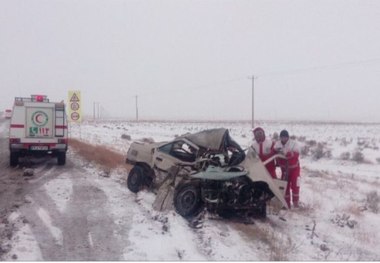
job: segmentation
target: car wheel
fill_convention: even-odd
[[[266,203],[264,204],[263,204],[260,210],[260,217],[262,218],[266,218],[267,216],[267,207]]]
[[[185,217],[194,216],[198,214],[202,205],[201,195],[200,188],[198,184],[190,183],[185,183],[177,188],[177,189],[174,196],[174,205],[176,210],[181,216]]]
[[[261,205],[256,209],[254,214],[256,218],[263,219],[265,219],[267,216],[267,208],[266,210],[267,206],[265,202],[264,204]]]
[[[127,180],[127,184],[128,188],[131,192],[136,193],[141,189],[144,183],[144,172],[142,167],[138,166],[134,166],[132,170],[129,173]]]
[[[17,166],[19,161],[19,157],[18,153],[14,152],[11,152],[10,155],[10,166],[13,167]]]
[[[232,209],[220,209],[222,210],[218,210],[217,213],[220,217],[226,218],[226,219],[234,217],[236,215],[236,211]]]
[[[65,165],[66,159],[66,153],[64,152],[59,152],[57,158],[58,165]]]

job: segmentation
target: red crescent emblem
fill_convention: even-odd
[[[40,120],[40,117],[42,117],[42,114],[37,114],[35,118],[36,122],[40,124],[44,121]]]

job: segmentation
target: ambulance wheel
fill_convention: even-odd
[[[10,154],[10,166],[13,167],[17,166],[19,162],[19,157],[18,153],[12,152]]]
[[[65,165],[66,159],[66,152],[59,152],[57,158],[58,165]]]

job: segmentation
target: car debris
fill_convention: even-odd
[[[186,218],[194,217],[204,208],[211,212],[221,215],[232,213],[242,214],[247,217],[254,216],[265,218],[267,203],[271,200],[271,205],[276,203],[279,210],[287,205],[284,197],[287,181],[272,178],[252,147],[248,148],[247,153],[232,139],[227,128],[218,128],[180,136],[169,142],[161,142],[153,143],[136,141],[131,144],[127,154],[126,162],[135,166],[130,172],[127,181],[128,188],[135,193],[146,187],[158,193],[153,206],[156,210],[170,209],[172,205],[178,213]],[[276,154],[270,161],[276,158],[285,158],[280,154]]]

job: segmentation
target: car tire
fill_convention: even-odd
[[[221,217],[226,219],[234,217],[236,215],[236,211],[232,209],[221,209],[217,211],[217,214]]]
[[[261,207],[259,207],[255,210],[255,214],[254,212],[256,218],[261,219],[265,219],[267,216],[267,207],[266,203],[263,204],[259,206]]]
[[[193,183],[186,183],[179,186],[175,192],[174,197],[174,205],[177,212],[182,216],[186,218],[188,217],[195,216],[200,212],[202,206],[201,193],[199,184]]]
[[[19,154],[15,152],[11,152],[10,155],[10,166],[12,167],[16,167],[18,165],[19,161]]]
[[[65,165],[66,161],[66,152],[59,152],[57,158],[58,165]]]
[[[127,180],[127,186],[130,191],[134,193],[135,193],[139,192],[144,184],[144,171],[142,167],[138,166],[134,166],[130,172],[129,172]]]

